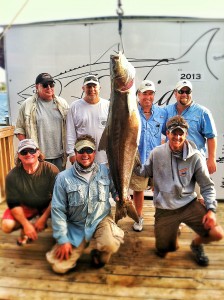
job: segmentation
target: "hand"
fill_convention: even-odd
[[[69,242],[61,245],[57,245],[57,249],[55,250],[55,254],[56,258],[60,260],[61,261],[65,259],[65,260],[69,259],[69,258],[72,253],[72,246]]]
[[[207,229],[211,229],[216,226],[216,216],[214,212],[212,211],[208,211],[204,217],[203,216],[203,220],[202,223],[204,224],[204,228]]]
[[[71,163],[71,164],[75,164],[74,163],[76,160],[76,156],[74,155],[75,156],[70,156],[69,159]]]
[[[39,232],[43,231],[46,227],[46,223],[45,219],[42,218],[42,216],[40,217],[35,221],[34,226],[37,232]]]
[[[23,228],[24,234],[29,238],[33,240],[37,240],[38,236],[36,230],[34,226],[31,222],[30,223],[29,220]]]
[[[216,172],[216,159],[214,158],[208,158],[206,162],[207,162],[207,166],[208,168],[209,174],[212,174]]]

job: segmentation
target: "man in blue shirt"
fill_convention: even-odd
[[[96,153],[96,144],[94,139],[88,135],[82,135],[76,140],[75,149],[76,160],[71,168],[60,173],[57,177],[53,193],[51,214],[52,218],[53,235],[57,242],[51,251],[46,254],[47,261],[51,264],[53,270],[57,273],[65,273],[75,267],[77,261],[89,243],[92,249],[92,262],[95,267],[101,267],[108,263],[112,254],[118,251],[121,243],[123,243],[124,232],[114,222],[111,215],[111,206],[109,200],[110,191],[114,199],[118,197],[109,174],[109,170],[105,164],[99,164],[94,161]]]
[[[207,165],[209,173],[212,174],[216,171],[216,166],[217,132],[214,120],[211,113],[208,109],[203,106],[196,103],[192,100],[192,85],[190,81],[186,80],[180,80],[176,85],[174,93],[177,103],[169,105],[165,108],[167,112],[167,119],[176,115],[180,115],[187,121],[189,125],[188,136],[188,140],[193,141],[196,145],[198,149],[205,158],[206,156],[206,142],[207,144]],[[199,199],[203,199],[198,189],[197,191],[196,189]]]
[[[141,163],[144,164],[148,158],[150,153],[153,148],[161,144],[162,134],[162,130],[165,125],[166,118],[166,114],[164,109],[154,105],[153,103],[155,94],[155,86],[153,82],[148,80],[143,80],[138,89],[137,94],[139,102],[138,106],[141,120],[141,134],[140,141],[138,149],[140,155]],[[148,178],[145,178],[137,176],[133,173],[131,181],[130,187],[133,191],[133,199],[135,204],[136,210],[139,216],[139,223],[135,222],[133,226],[133,230],[138,231],[142,231],[143,227],[143,217],[142,215],[144,199],[144,190],[146,190],[148,186]]]

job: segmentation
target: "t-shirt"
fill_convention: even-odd
[[[9,208],[11,209],[15,207],[23,205],[31,208],[35,208],[41,211],[46,208],[47,208],[51,200],[56,176],[59,172],[56,166],[50,163],[46,162],[40,162],[38,167],[34,174],[29,174],[24,170],[23,166],[14,168],[10,171],[6,177],[6,200]]]
[[[56,102],[55,104],[54,100],[49,101],[45,101],[38,98],[37,105],[37,111],[36,115],[37,125],[37,130],[39,147],[44,154],[47,159],[54,159],[63,156],[62,137],[62,120],[63,118],[57,107]]]

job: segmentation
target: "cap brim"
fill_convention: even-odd
[[[83,86],[84,85],[92,84],[99,85],[99,82],[91,80],[90,81],[84,82]]]
[[[92,141],[84,140],[82,140],[78,142],[77,143],[75,146],[75,150],[78,151],[79,151],[84,148],[90,148],[94,150],[94,152],[96,148],[94,144],[95,143],[90,142]]]
[[[39,149],[35,146],[31,145],[27,145],[23,146],[20,150],[19,148],[18,152],[19,154],[22,150],[27,149]]]
[[[187,132],[187,128],[179,126],[174,127],[172,129],[172,127],[169,129],[167,130],[172,133],[174,131],[178,129],[182,130],[185,134]]]

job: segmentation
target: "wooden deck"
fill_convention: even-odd
[[[187,227],[183,228],[180,238],[180,248],[177,252],[169,254],[165,259],[158,258],[154,253],[153,217],[154,211],[151,200],[145,200],[144,207],[144,217],[145,223],[144,230],[140,233],[133,232],[131,227],[133,222],[130,218],[126,218],[118,223],[125,232],[125,242],[120,249],[112,258],[109,264],[99,270],[93,269],[90,265],[89,249],[87,249],[74,270],[65,275],[58,275],[52,272],[50,267],[45,260],[45,254],[54,243],[51,229],[47,229],[44,233],[40,234],[37,242],[20,247],[16,245],[17,232],[7,235],[0,231],[0,299],[61,299],[86,299],[90,300],[127,299],[164,299],[209,300],[224,299],[224,241],[205,246],[205,250],[210,259],[210,265],[205,268],[197,266],[192,259],[189,247],[193,234]],[[218,216],[221,223],[224,227],[224,202],[220,202]],[[5,204],[0,204],[0,214],[6,208]]]

